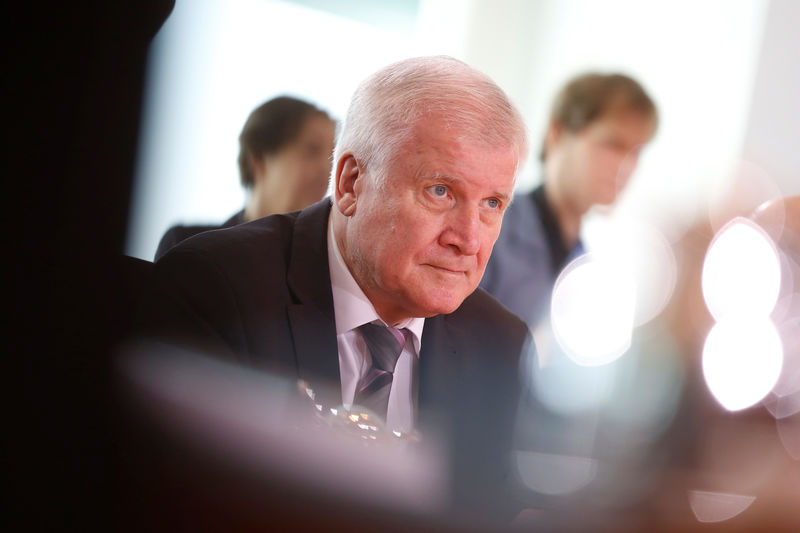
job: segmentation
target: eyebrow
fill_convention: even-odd
[[[513,196],[513,195],[503,193],[495,191],[494,196],[503,201],[504,203],[508,203]]]

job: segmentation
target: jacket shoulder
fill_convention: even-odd
[[[482,288],[478,288],[467,298],[453,315],[462,320],[466,319],[481,324],[485,327],[511,333],[524,334],[528,329],[526,324],[515,314]]]
[[[282,256],[287,249],[292,235],[292,230],[296,217],[296,213],[284,215],[275,215],[250,222],[230,227],[218,227],[192,235],[173,246],[165,256],[182,255],[199,255],[217,259],[222,262],[227,262],[246,257],[252,260],[268,252],[271,257]]]
[[[505,307],[487,292],[479,288],[467,298],[455,312],[446,316],[446,320],[455,331],[460,343],[465,347],[471,347],[484,351],[489,350],[496,361],[500,358],[508,358],[509,362],[516,361],[532,344],[532,339],[528,327],[520,318]]]

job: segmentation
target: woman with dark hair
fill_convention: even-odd
[[[189,237],[205,231],[229,227],[269,215],[299,210],[321,199],[326,191],[331,168],[331,159],[334,146],[336,123],[326,112],[305,101],[282,95],[264,103],[251,112],[239,136],[240,150],[238,160],[241,184],[247,189],[246,206],[221,225],[176,225],[167,230],[159,243],[155,256],[156,261],[176,244]]]

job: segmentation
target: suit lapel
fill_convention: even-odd
[[[293,338],[299,378],[309,382],[317,394],[317,401],[327,405],[337,405],[341,403],[341,385],[333,303],[327,253],[327,230],[328,218],[331,206],[328,198],[300,212],[294,227],[287,276],[287,280],[293,303],[289,304],[287,311]]]
[[[437,316],[426,319],[422,337],[419,372],[419,396],[418,400],[419,410],[418,422],[420,427],[435,427],[443,422],[439,417],[448,411],[448,404],[453,402],[453,391],[450,384],[458,376],[460,367],[459,353],[453,341],[451,328],[446,314]]]

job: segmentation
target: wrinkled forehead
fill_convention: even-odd
[[[524,142],[514,136],[512,131],[499,128],[492,121],[491,116],[471,117],[467,121],[463,117],[445,113],[431,113],[421,117],[411,127],[407,139],[411,145],[426,145],[434,143],[440,148],[470,152],[482,152],[505,153],[514,152],[517,158],[524,156],[519,152],[524,146]]]

